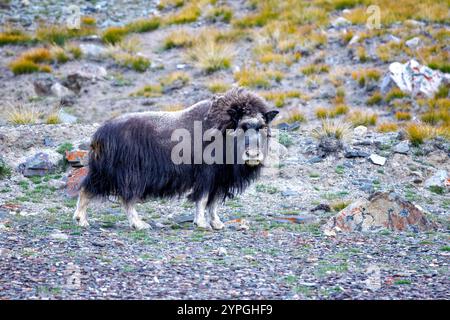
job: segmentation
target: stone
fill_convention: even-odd
[[[324,152],[325,154],[332,153],[336,152],[342,149],[343,147],[342,141],[333,137],[329,137],[325,136],[326,137],[321,137],[319,143],[318,147],[320,151]]]
[[[393,152],[401,154],[408,154],[410,149],[409,142],[408,140],[404,140],[394,146],[392,150],[393,150]]]
[[[91,43],[83,43],[79,45],[79,46],[84,56],[89,59],[93,59],[95,60],[101,58],[105,56],[107,52],[107,49],[103,46]]]
[[[70,151],[66,151],[65,156],[66,159],[72,167],[82,167],[87,165],[88,159],[88,151],[86,150],[74,150]]]
[[[425,181],[424,185],[426,188],[435,187],[444,187],[449,179],[448,172],[445,170],[440,170],[436,171],[432,176]]]
[[[289,188],[287,189],[282,191],[281,194],[282,196],[287,197],[299,195],[297,194],[299,193]]]
[[[175,223],[179,224],[186,223],[192,223],[194,221],[194,217],[191,215],[180,215],[182,216],[178,216],[174,219]]]
[[[52,150],[46,150],[48,151],[39,152],[30,157],[26,158],[25,162],[21,163],[17,170],[27,177],[39,175],[41,176],[50,173],[54,172],[62,160],[62,156],[58,153]]]
[[[420,44],[421,43],[421,39],[419,37],[415,37],[411,39],[406,41],[405,43],[408,47],[413,49],[417,48]]]
[[[67,113],[63,110],[61,109],[58,114],[59,118],[62,123],[71,124],[76,123],[78,120],[78,118],[72,115]]]
[[[227,252],[226,248],[222,247],[219,247],[216,251],[217,255],[220,256],[227,256],[228,252]]]
[[[354,35],[351,39],[348,44],[348,46],[351,46],[358,43],[360,39],[360,36],[358,35]]]
[[[366,126],[364,126],[360,125],[360,126],[355,127],[353,131],[354,135],[362,137],[362,136],[366,135],[366,134],[368,130]]]
[[[59,232],[55,232],[55,233],[50,234],[50,238],[55,239],[53,240],[65,241],[69,239],[69,236],[63,233]]]
[[[96,65],[87,63],[78,68],[67,71],[66,78],[63,84],[74,92],[79,93],[84,82],[89,81],[94,83],[99,80],[103,79],[107,76],[107,72],[105,68],[101,66]]]
[[[401,41],[401,39],[391,34],[388,36],[388,40],[391,42],[400,43]]]
[[[35,93],[39,96],[48,96],[52,94],[52,93],[51,89],[55,82],[55,80],[53,76],[49,75],[40,75],[42,76],[38,76],[38,77],[33,83]]]
[[[332,26],[336,28],[339,27],[347,26],[351,25],[351,22],[347,19],[343,17],[337,17],[331,24]]]
[[[342,210],[325,224],[323,228],[323,232],[352,232],[356,231],[363,232],[374,231],[382,229],[388,229],[392,231],[410,231],[414,232],[435,230],[439,227],[436,223],[429,220],[427,215],[421,208],[402,198],[394,192],[376,192],[368,199],[360,198]]]
[[[384,166],[386,162],[386,158],[378,155],[376,154],[371,154],[369,158],[369,159],[372,163],[377,165]]]
[[[71,197],[77,197],[78,195],[79,190],[82,181],[86,176],[88,172],[88,167],[82,167],[80,168],[76,168],[71,171],[68,176],[67,179],[65,191],[68,196]]]
[[[347,158],[356,158],[360,157],[365,158],[369,157],[370,154],[362,150],[356,149],[346,149],[344,153],[344,157]]]
[[[57,82],[53,84],[50,89],[52,94],[57,97],[60,98],[67,97],[65,96],[70,96],[72,93],[68,88]]]

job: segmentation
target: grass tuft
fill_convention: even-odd
[[[377,120],[378,116],[376,114],[372,113],[368,113],[360,111],[354,111],[348,116],[348,120],[356,127],[361,125],[366,126],[372,126],[376,125]]]
[[[341,121],[323,120],[320,128],[317,128],[312,131],[312,136],[318,140],[328,137],[329,138],[334,138],[338,140],[346,140],[350,136],[351,132],[351,127],[347,122]]]
[[[216,71],[230,68],[232,61],[234,57],[235,53],[234,47],[229,44],[225,43],[217,43],[214,39],[208,38],[203,38],[192,48],[188,52],[189,57],[194,61],[197,67],[208,73],[212,73]]]

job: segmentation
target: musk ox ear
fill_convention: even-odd
[[[273,110],[266,112],[264,115],[264,117],[266,121],[266,123],[269,123],[278,115],[279,111],[277,110]]]

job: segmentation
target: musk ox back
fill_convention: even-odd
[[[148,112],[127,114],[109,121],[99,128],[92,138],[89,159],[89,172],[82,184],[74,218],[80,226],[87,226],[86,210],[89,201],[95,197],[117,196],[121,199],[131,226],[137,229],[149,228],[149,225],[140,219],[134,207],[137,202],[151,198],[179,196],[189,193],[188,198],[196,203],[196,211],[194,223],[203,228],[222,229],[223,225],[216,212],[218,203],[226,198],[241,192],[254,180],[258,177],[267,148],[267,143],[270,132],[269,124],[279,111],[270,111],[264,101],[253,93],[240,88],[235,88],[224,94],[196,104],[186,109],[176,112]],[[210,152],[206,152],[212,140],[216,147]],[[203,161],[206,154],[215,160]],[[205,136],[210,136],[209,142],[204,140]]]

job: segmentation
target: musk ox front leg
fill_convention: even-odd
[[[215,202],[214,200],[210,206],[209,205],[208,211],[210,219],[210,224],[212,228],[216,230],[220,230],[224,228],[224,225],[217,213],[218,203],[218,202],[216,199]]]
[[[83,227],[87,227],[90,225],[89,224],[87,220],[87,208],[90,201],[93,197],[92,195],[83,188],[81,188],[78,198],[76,211],[75,212],[73,216],[73,218],[79,226]]]
[[[194,224],[196,224],[198,228],[207,229],[211,229],[210,225],[206,219],[205,215],[206,207],[208,201],[208,197],[207,196],[203,196],[203,197],[196,201],[196,210],[194,220]]]
[[[145,222],[141,220],[136,210],[135,209],[135,204],[132,202],[127,202],[123,201],[123,205],[124,209],[126,212],[130,226],[131,227],[137,230],[149,229],[151,226]]]

